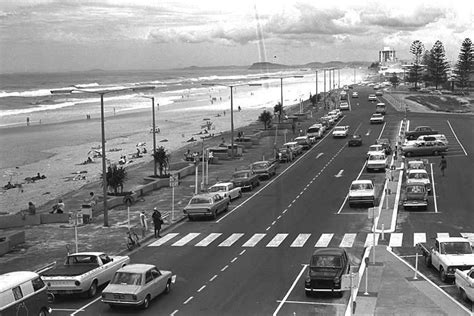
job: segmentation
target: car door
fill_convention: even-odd
[[[151,273],[153,277],[152,285],[153,291],[153,297],[155,297],[157,296],[165,290],[166,282],[164,282],[164,280],[163,276],[159,270],[155,268],[151,268]]]
[[[145,272],[145,280],[144,285],[142,291],[142,299],[146,297],[146,295],[150,294],[152,300],[156,295],[157,290],[155,285],[156,283],[154,277],[153,279],[152,269],[150,269]]]

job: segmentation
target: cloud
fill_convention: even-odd
[[[384,29],[407,30],[415,30],[420,29],[438,21],[446,16],[445,10],[438,8],[417,7],[412,11],[397,10],[389,11],[385,10],[363,13],[361,15],[361,23],[371,26],[378,26]]]

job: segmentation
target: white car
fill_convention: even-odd
[[[232,200],[233,200],[242,196],[241,187],[235,187],[233,183],[231,182],[220,182],[210,187],[208,190],[209,193],[216,193],[223,197],[223,198],[228,197]]]
[[[367,157],[368,157],[372,154],[380,153],[384,153],[385,151],[383,145],[375,144],[370,146],[369,147],[369,151],[367,153]]]
[[[307,130],[307,135],[313,143],[315,143],[317,138],[318,139],[321,138],[323,135],[325,128],[322,124],[312,124]]]
[[[375,94],[370,94],[368,97],[368,101],[374,102],[372,101],[377,101],[377,98]]]
[[[341,102],[339,108],[341,110],[348,110],[350,109],[349,106],[348,102]]]
[[[348,202],[350,207],[354,207],[355,205],[362,204],[368,204],[372,207],[376,206],[375,205],[375,189],[372,180],[354,180],[351,184],[348,197]]]
[[[366,168],[368,172],[375,171],[384,171],[387,167],[387,158],[384,153],[379,152],[381,153],[376,153],[369,155],[366,166]]]
[[[449,143],[445,135],[443,134],[436,134],[434,135],[422,135],[417,138],[418,141],[438,141],[442,142],[446,145],[450,144]]]
[[[347,137],[349,128],[349,126],[336,126],[333,130],[332,134],[334,138],[341,137]]]
[[[407,160],[405,164],[407,172],[408,170],[417,169],[421,169],[426,170],[426,166],[428,165],[428,161],[426,159],[424,160],[417,159],[413,160]]]
[[[407,171],[406,180],[407,184],[416,183],[423,183],[425,186],[428,192],[431,192],[431,184],[429,176],[427,171],[423,169],[412,169]]]
[[[342,113],[340,111],[332,110],[326,115],[334,117],[336,121],[340,118]]]
[[[455,282],[456,286],[460,292],[461,296],[465,301],[469,301],[474,302],[474,268],[473,266],[470,270],[466,270],[462,271],[463,270],[456,269],[455,274]]]
[[[384,115],[380,113],[373,113],[370,119],[370,123],[373,124],[377,124],[384,123]]]

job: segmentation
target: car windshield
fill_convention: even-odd
[[[333,255],[319,255],[317,256],[313,256],[312,258],[311,267],[314,268],[338,268],[342,267],[341,257]]]
[[[444,254],[471,254],[472,250],[470,244],[467,242],[443,242],[445,243],[441,243],[440,248],[441,253]]]
[[[355,139],[359,139],[362,138],[358,135],[353,135],[352,138]]]
[[[383,147],[380,145],[373,145],[369,147],[369,151],[383,151]]]
[[[343,127],[337,126],[336,128],[335,126],[335,131],[344,131],[345,129],[345,127]]]
[[[410,162],[409,165],[409,169],[424,169],[424,164],[421,162]]]
[[[213,201],[209,198],[203,197],[195,197],[191,199],[190,204],[211,204],[212,202]]]
[[[380,114],[373,114],[372,117],[375,118],[382,117],[382,115]]]
[[[406,188],[406,192],[409,193],[424,193],[425,191],[425,187],[423,186],[409,186]]]
[[[251,166],[255,169],[262,169],[267,167],[267,163],[262,162],[260,163],[255,163]]]
[[[385,156],[383,155],[370,155],[369,158],[369,160],[384,160],[385,158]]]
[[[96,264],[98,263],[97,258],[95,255],[76,255],[74,256],[69,256],[67,259],[66,264],[74,264],[72,265],[81,264]]]
[[[372,184],[368,183],[359,183],[355,184],[352,184],[351,186],[351,190],[369,190],[373,188]]]
[[[411,179],[427,179],[428,177],[429,176],[425,173],[420,173],[416,172],[418,173],[411,172],[410,174],[409,172],[408,178]]]
[[[121,272],[117,272],[110,283],[112,284],[131,285],[140,285],[141,283],[142,275],[138,273]]]
[[[226,187],[224,186],[212,186],[209,190],[209,192],[215,192],[226,191]]]
[[[235,173],[233,176],[233,178],[237,179],[248,178],[249,176],[248,172],[243,172],[239,173]]]

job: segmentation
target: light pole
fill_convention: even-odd
[[[154,96],[139,95],[141,96],[139,97],[150,99],[152,100],[152,123],[153,143],[153,151],[154,171],[154,176],[156,179],[157,175],[157,163],[155,158],[156,148],[156,132],[155,113],[155,100]]]
[[[103,197],[104,226],[106,227],[109,226],[108,217],[107,194],[106,162],[105,139],[105,129],[104,106],[104,96],[105,94],[123,91],[130,90],[134,91],[154,89],[154,86],[138,86],[136,87],[125,88],[115,89],[76,89],[78,88],[70,89],[65,89],[51,90],[50,92],[53,94],[70,94],[74,92],[80,92],[100,95],[101,107],[101,143],[102,151],[101,149],[102,161],[102,175]]]

